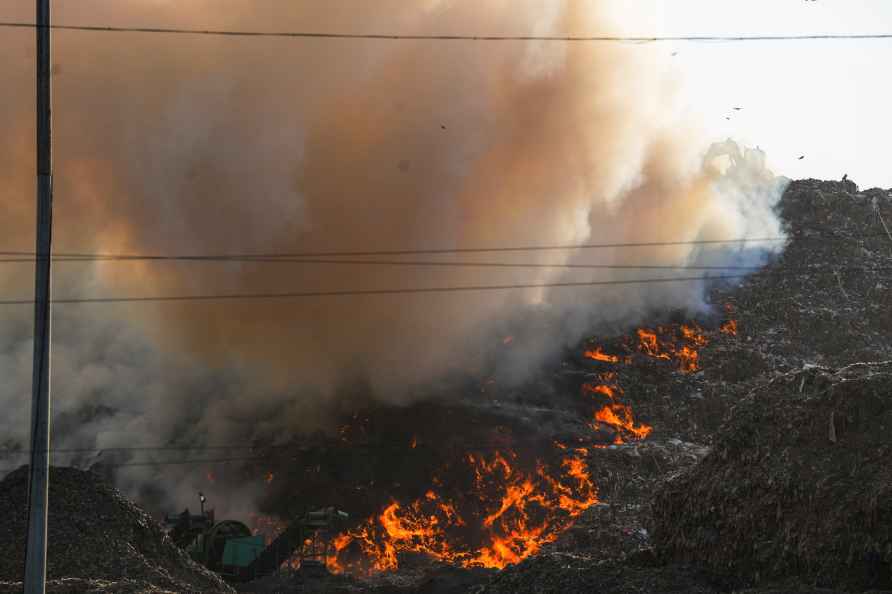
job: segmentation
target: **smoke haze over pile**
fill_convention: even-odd
[[[722,239],[781,235],[772,208],[784,186],[765,169],[761,154],[727,143],[712,148],[674,101],[677,84],[653,48],[612,44],[279,40],[58,32],[54,34],[55,247],[58,251],[167,254],[279,253]],[[653,307],[702,307],[702,287],[693,283],[264,301],[57,306],[54,313],[53,379],[58,445],[158,444],[186,434],[190,443],[316,427],[360,384],[377,400],[402,403],[451,370],[473,370],[497,343],[496,329],[526,329],[532,338],[499,363],[501,376],[522,380],[519,371],[603,322],[631,321]],[[83,2],[57,10],[58,21],[98,24],[171,24],[327,31],[506,33],[539,35],[617,33],[636,14],[606,14],[596,2],[519,1],[334,3],[256,8],[254,3],[189,2]],[[309,291],[608,280],[669,274],[651,271],[449,268],[303,264],[297,263],[60,263],[55,270],[55,296],[167,295]],[[0,198],[4,249],[33,250],[33,36],[31,31],[6,32],[1,43],[11,56],[0,129]],[[629,264],[753,263],[748,252],[677,247],[420,257],[427,260]],[[26,439],[30,382],[30,308],[3,310],[0,399],[9,411],[2,432],[12,444]],[[26,297],[33,286],[31,266],[0,267],[5,294]]]

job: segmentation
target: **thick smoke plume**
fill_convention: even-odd
[[[288,253],[706,240],[781,235],[772,207],[783,187],[764,167],[764,156],[728,143],[711,148],[676,100],[676,84],[658,47],[600,43],[375,41],[246,39],[57,31],[54,35],[55,243],[57,251],[162,254]],[[656,307],[703,308],[701,282],[600,287],[274,300],[57,306],[54,313],[53,379],[58,447],[210,442],[293,433],[325,425],[330,415],[366,398],[399,404],[432,392],[431,384],[453,372],[474,373],[509,331],[519,336],[511,355],[494,363],[501,378],[521,381],[541,358],[606,322],[630,322]],[[84,2],[57,10],[58,21],[296,30],[545,35],[618,33],[639,14],[609,14],[599,3],[522,0],[270,4],[199,2]],[[529,268],[466,268],[297,263],[97,262],[56,264],[55,296],[216,294],[578,282],[699,274],[687,272]],[[33,43],[31,31],[5,33],[6,66],[0,171],[3,249],[30,250],[33,245]],[[449,261],[687,265],[755,263],[764,250],[683,247],[551,251],[374,258]],[[30,376],[30,308],[4,309],[0,360],[4,439],[12,446],[26,440]],[[32,286],[31,266],[6,264],[0,270],[5,295],[28,296]],[[122,481],[136,489],[150,469],[123,470]]]

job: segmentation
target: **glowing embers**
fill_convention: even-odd
[[[677,327],[666,327],[660,326],[654,331],[642,328],[637,330],[639,351],[652,358],[678,362],[678,369],[684,373],[692,373],[699,370],[699,348],[707,345],[709,341],[700,328],[695,325],[681,325]]]
[[[582,386],[583,392],[601,400],[606,398],[607,402],[595,410],[591,429],[598,430],[602,424],[609,426],[615,430],[614,444],[622,444],[629,440],[640,440],[648,436],[652,431],[652,427],[642,423],[635,423],[631,407],[618,401],[616,396],[622,393],[622,389],[617,384],[599,383],[587,383]],[[601,380],[609,383],[615,379],[615,374],[602,374]]]
[[[586,450],[564,450],[560,463],[556,469],[538,460],[533,471],[519,471],[516,453],[509,451],[485,455],[467,454],[462,469],[471,488],[452,501],[431,490],[422,497],[408,504],[393,501],[378,515],[368,519],[358,527],[335,538],[327,566],[333,571],[366,574],[397,569],[398,554],[408,552],[421,553],[443,562],[469,567],[502,568],[536,553],[571,525],[579,514],[598,502],[597,490],[590,478],[584,457]]]
[[[730,319],[722,324],[719,330],[724,334],[731,336],[737,336],[738,329],[737,328],[737,320]]]

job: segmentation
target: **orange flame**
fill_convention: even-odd
[[[695,372],[699,369],[698,364],[699,355],[697,351],[687,346],[683,346],[676,354],[680,365],[680,370],[685,373],[691,373]]]
[[[589,350],[585,351],[584,356],[590,359],[604,362],[615,363],[619,362],[619,357],[614,355],[604,354],[600,346],[598,346],[593,350]]]
[[[722,333],[731,336],[737,336],[738,331],[737,324],[736,320],[731,319],[727,321],[721,325],[720,330]]]
[[[706,346],[709,342],[700,328],[695,325],[693,326],[682,325],[680,328],[682,334],[685,340],[696,346]]]
[[[600,394],[612,399],[615,398],[615,394],[614,389],[607,385],[603,384],[594,385],[592,384],[583,384],[583,390],[590,393],[595,394]]]
[[[595,420],[632,434],[636,439],[642,439],[648,436],[652,431],[652,427],[645,424],[635,425],[630,407],[619,403],[613,403],[605,406],[595,414]],[[622,443],[621,439],[622,431],[618,433],[618,443]]]
[[[597,490],[590,479],[585,461],[577,456],[566,458],[557,472],[552,473],[540,462],[535,473],[518,472],[509,461],[517,457],[512,451],[495,453],[491,458],[470,454],[465,458],[474,479],[473,497],[465,502],[465,514],[460,513],[458,502],[444,500],[433,490],[427,491],[424,496],[407,505],[394,501],[377,516],[367,520],[357,528],[333,539],[333,551],[328,558],[328,568],[334,572],[372,573],[397,569],[399,552],[422,553],[440,561],[468,567],[502,568],[538,552],[543,545],[556,539],[559,533],[570,526],[579,514],[598,502]],[[466,527],[472,514],[481,533],[476,545],[470,545],[456,534],[456,528]],[[360,561],[350,561],[349,548],[360,555]],[[480,504],[479,509],[466,509],[475,498]]]
[[[624,438],[639,440],[648,436],[652,431],[652,427],[645,424],[635,424],[631,407],[617,401],[617,394],[622,394],[622,389],[617,385],[587,383],[582,386],[583,393],[606,397],[610,402],[594,412],[594,420],[591,425],[593,429],[597,429],[599,424],[607,424],[617,431],[614,440],[614,444],[626,443]],[[601,377],[605,379],[615,380],[615,375]]]
[[[699,354],[696,348],[706,346],[710,342],[697,325],[681,325],[678,329],[682,339],[686,344],[679,346],[669,337],[660,338],[657,333],[646,329],[638,329],[639,343],[638,349],[648,356],[663,360],[676,360],[682,373],[692,373],[699,370]],[[666,334],[666,328],[660,327],[656,329],[662,334]]]
[[[637,333],[639,337],[639,349],[648,355],[652,357],[663,359],[671,359],[671,357],[668,353],[662,352],[661,346],[656,333],[643,329],[638,329]]]
[[[433,489],[442,489],[445,483],[435,474],[431,480],[433,488],[412,502],[393,501],[355,528],[335,537],[326,563],[331,571],[370,574],[399,568],[399,553],[421,553],[439,561],[466,567],[502,568],[535,554],[573,524],[580,514],[599,502],[597,489],[591,478],[586,460],[591,448],[608,447],[595,444],[575,448],[556,441],[554,452],[561,463],[549,466],[537,460],[535,471],[525,470],[516,453],[507,449],[488,456],[468,452],[463,459],[467,476],[467,492],[455,499],[446,498]],[[636,421],[631,407],[618,400],[622,393],[616,370],[597,374],[598,381],[582,385],[582,394],[598,403],[592,407],[591,427],[610,426],[616,431],[614,443],[645,439],[654,431],[650,425]],[[637,330],[638,351],[649,357],[675,362],[683,373],[692,373],[699,369],[699,348],[707,345],[709,340],[698,326],[692,324]],[[633,363],[633,355],[609,355],[598,346],[583,351],[586,358],[609,363]],[[736,323],[732,320],[721,326],[724,334],[736,334]],[[509,336],[502,341],[508,345],[514,338]],[[416,447],[417,439],[413,436],[411,446]]]

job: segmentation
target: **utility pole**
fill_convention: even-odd
[[[52,215],[51,105],[51,91],[50,0],[36,0],[37,74],[36,78],[37,212],[35,282],[35,320],[32,389],[29,507],[29,522],[24,580],[24,594],[45,594],[49,471],[50,419],[50,290]]]

